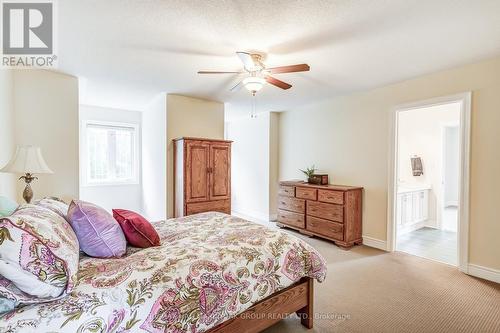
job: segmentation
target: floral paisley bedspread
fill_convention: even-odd
[[[238,218],[220,213],[204,213],[196,215],[154,223],[162,242],[162,246],[143,249],[129,248],[125,257],[118,259],[100,259],[83,256],[80,262],[77,284],[70,294],[64,298],[46,303],[25,306],[6,314],[0,318],[0,332],[101,332],[105,333],[120,332],[203,332],[242,312],[255,303],[307,276],[323,281],[326,274],[326,266],[323,258],[308,244],[282,231],[272,229]]]

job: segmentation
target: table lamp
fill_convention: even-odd
[[[18,179],[21,180],[25,180],[26,186],[23,192],[23,197],[26,203],[30,203],[33,197],[33,191],[30,184],[32,181],[38,179],[34,174],[52,174],[53,172],[47,165],[42,155],[40,148],[35,146],[17,146],[16,151],[13,157],[0,171],[0,172],[25,174]]]

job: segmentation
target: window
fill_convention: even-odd
[[[88,121],[83,124],[83,135],[82,139],[83,147],[83,157],[84,169],[82,173],[85,177],[84,184],[89,185],[112,184],[129,184],[138,183],[138,126],[133,124],[116,124],[92,121]]]

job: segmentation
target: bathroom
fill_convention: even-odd
[[[460,103],[447,103],[438,105],[407,110],[399,113],[398,126],[397,157],[397,186],[396,213],[396,250],[446,263],[457,266],[457,251],[460,143],[459,127],[460,121]]]

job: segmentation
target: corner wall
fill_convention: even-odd
[[[279,113],[275,112],[265,112],[257,115],[257,119],[249,116],[233,117],[226,123],[227,139],[233,140],[232,157],[232,209],[236,214],[246,217],[253,218],[259,221],[268,222],[277,218],[277,196],[279,184],[278,170],[279,166],[278,151],[279,147],[278,143]]]
[[[227,123],[227,139],[233,141],[232,148],[231,170],[232,192],[232,210],[240,215],[252,217],[264,221],[269,221],[270,171],[270,149],[269,145],[270,113],[260,113],[256,118],[244,117],[231,121]]]
[[[10,70],[0,70],[0,168],[7,164],[12,157],[15,151],[14,122],[14,111],[13,72]],[[4,196],[9,198],[15,200],[17,196],[16,189],[17,185],[15,175],[6,173],[0,173],[0,196]]]
[[[280,113],[276,112],[270,112],[269,125],[269,219],[273,221],[277,219],[277,214],[278,204],[277,199],[279,187],[279,117]]]
[[[178,95],[168,94],[166,103],[167,105],[167,154],[167,217],[173,217],[174,213],[173,204],[173,145],[172,140],[181,137],[194,137],[214,139],[224,139],[224,104],[218,102]]]
[[[166,130],[167,126],[166,111],[166,94],[161,93],[152,101],[142,113],[142,125],[143,127],[142,136],[142,207],[146,218],[154,221],[165,220],[167,211],[166,206],[167,201],[166,192],[167,180],[166,182],[167,146],[167,139]]]
[[[40,146],[45,160],[54,174],[37,175],[40,179],[32,183],[35,198],[40,198],[46,196],[57,196],[67,201],[79,197],[79,132],[78,111],[79,107],[78,86],[78,79],[75,77],[45,70],[15,70],[13,76],[14,83],[13,97],[15,111],[14,120],[14,142],[18,145],[33,145]],[[23,202],[22,195],[24,185],[20,180],[17,184],[17,194],[18,202]]]

